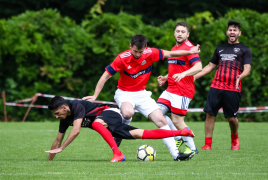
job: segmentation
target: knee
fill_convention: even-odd
[[[156,125],[160,128],[168,124],[167,123],[167,122],[165,118],[163,117],[165,116],[161,117],[160,117],[155,120],[157,121],[154,121]]]
[[[124,110],[123,112],[122,110],[122,115],[124,119],[128,120],[134,115],[134,111],[132,110]]]
[[[229,117],[227,118],[230,123],[234,123],[238,121],[236,117]]]

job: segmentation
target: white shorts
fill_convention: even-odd
[[[178,115],[185,116],[187,112],[189,104],[192,99],[191,99],[187,97],[178,95],[164,91],[159,98],[157,102],[157,103],[162,104],[169,108],[169,110],[173,113]]]
[[[157,109],[159,109],[159,107],[154,99],[151,98],[151,94],[153,94],[149,91],[144,90],[142,91],[138,91],[134,92],[124,91],[120,89],[117,89],[115,93],[115,94],[114,98],[119,108],[121,107],[122,103],[127,102],[131,103],[134,109],[135,109],[141,113],[146,117],[148,118],[149,114],[156,110]]]

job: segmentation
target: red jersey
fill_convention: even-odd
[[[187,76],[182,79],[178,82],[179,81],[175,82],[175,79],[171,77],[175,74],[180,73],[181,73],[190,69],[195,63],[200,62],[201,62],[200,58],[198,54],[192,54],[194,55],[190,55],[178,57],[173,57],[168,59],[169,68],[168,77],[168,88],[165,90],[167,91],[174,94],[187,97],[193,99],[195,91],[195,88],[193,76]],[[181,50],[185,50],[189,51],[193,46],[191,42],[187,40],[182,44],[179,46],[175,45],[172,49],[171,51]]]
[[[124,53],[119,54],[112,63],[113,64],[109,65],[105,68],[108,73],[112,76],[118,71],[120,72],[120,78],[118,82],[118,88],[124,91],[140,91],[145,89],[146,87],[146,83],[148,82],[152,69],[152,63],[156,61],[162,60],[164,59],[164,55],[163,50],[159,49],[146,47],[144,51],[139,59],[137,59],[132,56],[131,49],[123,52]]]

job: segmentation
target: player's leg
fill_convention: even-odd
[[[184,121],[184,117],[186,116],[181,116],[173,113],[171,114],[173,123],[176,127],[178,130],[182,130],[180,129],[186,128],[190,130],[190,129],[186,124]],[[194,151],[197,155],[198,151],[195,145],[194,141],[192,137],[182,137],[182,139],[185,143],[187,147],[188,147],[187,152],[184,153],[189,153],[190,151]]]
[[[163,141],[164,143],[168,148],[172,155],[174,160],[178,161],[187,160],[191,159],[193,157],[194,153],[184,154],[185,153],[180,153],[178,149],[176,147],[175,141],[173,137],[171,139],[171,137],[169,138],[164,138]],[[156,110],[149,114],[148,118],[152,120],[156,125],[157,126],[161,129],[166,130],[170,130],[170,128],[167,124],[166,120],[162,113],[160,109],[156,109]]]
[[[171,113],[172,111],[171,118],[173,123],[175,127],[179,130],[186,128],[190,129],[186,124],[184,121],[184,118],[187,113],[188,108],[190,103],[192,99],[188,98],[189,97],[182,96],[165,91],[165,92],[164,94],[163,92],[158,101],[158,103],[160,102],[165,103],[165,101],[169,100],[171,104],[170,105]],[[193,152],[198,153],[198,151],[196,147],[192,138],[190,137],[181,137],[181,140],[177,141],[176,142],[178,148],[180,147],[179,144],[181,145],[184,141],[187,147],[185,152],[189,153],[190,152],[195,151]],[[168,122],[168,120],[170,118],[166,118]]]
[[[96,119],[92,124],[92,128],[100,134],[109,145],[111,148],[114,154],[114,156],[110,162],[114,162],[125,161],[126,157],[124,155],[119,149],[116,144],[116,143],[113,138],[112,134],[110,132],[107,128],[108,127],[106,123],[101,119]]]
[[[165,115],[167,112],[171,112],[171,102],[170,102],[172,98],[168,92],[167,91],[163,91],[157,102],[157,104],[161,110],[171,130],[177,130],[177,129],[174,125],[171,119],[166,115]],[[177,149],[181,148],[179,147],[185,142],[183,141],[181,136],[176,136],[175,138],[174,136],[175,142]]]
[[[212,150],[212,139],[214,127],[215,121],[215,116],[211,115],[210,113],[206,113],[205,128],[205,145],[200,149],[203,150]]]
[[[119,89],[118,89],[115,94],[114,98],[117,103],[119,108],[120,108],[122,116],[123,116],[123,123],[129,125],[132,119],[133,114],[134,116],[135,111],[134,106],[135,108],[135,103],[133,102],[132,97],[128,92],[123,91]],[[122,141],[122,139],[120,138],[114,138],[118,147],[119,147]]]
[[[231,131],[231,149],[234,150],[239,150],[240,146],[239,148],[239,143],[238,132],[239,122],[237,118],[238,117],[229,117],[226,119],[228,119]]]
[[[206,104],[204,110],[207,114],[206,113],[205,128],[205,145],[200,149],[203,150],[212,150],[212,138],[214,127],[215,122],[215,118],[217,115],[218,111],[222,106],[223,103],[222,102],[223,97],[222,96],[223,90],[215,89],[214,88],[210,88],[207,99]]]
[[[236,116],[239,108],[240,98],[241,100],[241,95],[239,92],[229,91],[224,91],[224,98],[223,109],[225,117],[228,119],[230,128],[231,130],[231,149],[234,150],[239,150],[239,143],[238,132],[239,122]]]
[[[132,138],[139,139],[161,139],[169,137],[180,136],[189,136],[194,137],[194,135],[191,130],[189,130],[185,128],[186,129],[180,130],[173,130],[155,129],[151,130],[135,129],[129,131],[129,133],[134,137]]]

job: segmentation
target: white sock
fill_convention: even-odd
[[[171,119],[166,115],[165,116],[165,117],[169,126],[171,130],[177,130],[177,129],[174,125]],[[183,137],[180,136],[176,136],[175,138],[174,136],[174,139],[179,140]]]
[[[123,118],[122,119],[122,123],[128,125],[129,125],[132,120],[132,116],[129,120],[127,120]]]
[[[164,143],[168,148],[170,152],[173,157],[173,159],[176,159],[178,155],[179,152],[177,148],[176,149],[176,145],[173,137],[168,137],[170,138],[164,138],[163,141]],[[161,129],[170,130],[169,126],[167,125],[160,128]]]
[[[182,136],[182,138],[186,145],[192,150],[196,150],[196,147],[194,141],[192,137],[184,136]],[[188,129],[190,130],[189,127]]]

